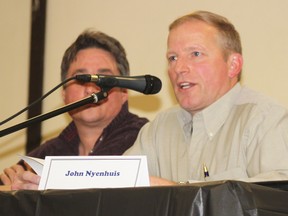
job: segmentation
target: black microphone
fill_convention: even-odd
[[[93,82],[98,86],[102,88],[106,88],[110,89],[114,87],[126,88],[129,89],[133,90],[146,94],[154,94],[158,93],[161,89],[162,87],[162,83],[160,79],[154,76],[149,75],[139,76],[122,76],[102,75],[80,74],[82,75],[77,75],[75,76],[76,80],[83,82]]]

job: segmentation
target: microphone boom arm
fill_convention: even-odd
[[[29,126],[33,124],[34,123],[40,122],[56,116],[74,109],[90,103],[97,103],[102,100],[106,98],[109,94],[105,91],[101,91],[101,92],[91,94],[91,95],[85,98],[69,104],[62,107],[53,111],[34,117],[16,125],[10,127],[0,131],[0,137],[2,137],[9,134]]]

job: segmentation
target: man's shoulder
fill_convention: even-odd
[[[29,153],[28,152],[28,156],[36,157],[41,158],[45,158],[46,155],[50,155],[50,152],[53,151],[55,150],[53,149],[57,149],[61,148],[60,145],[61,147],[63,143],[61,139],[58,138],[60,137],[55,137],[50,139],[46,141],[45,141],[40,145]]]
[[[129,111],[123,119],[125,120],[118,123],[124,124],[122,123],[129,124],[134,124],[132,125],[137,126],[141,127],[149,121],[146,117],[142,117],[137,115],[138,114],[132,113]]]
[[[239,109],[241,108],[250,110],[250,115],[255,116],[275,119],[280,118],[287,117],[288,113],[288,109],[284,106],[274,99],[264,94],[248,88],[244,87],[243,87],[235,103],[235,104]]]
[[[251,104],[252,104],[258,107],[269,108],[274,108],[282,110],[287,110],[287,108],[285,107],[278,101],[269,96],[257,91],[251,89],[243,86],[236,101],[236,105]]]

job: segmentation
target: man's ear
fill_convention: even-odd
[[[241,71],[242,70],[243,62],[243,58],[241,54],[237,53],[234,53],[230,55],[228,59],[228,65],[229,69],[228,76],[231,78],[237,77]]]

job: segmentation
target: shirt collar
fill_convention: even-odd
[[[205,127],[206,132],[209,138],[212,139],[213,137],[221,127],[224,123],[228,117],[233,106],[235,104],[235,100],[237,99],[239,94],[241,90],[241,86],[238,82],[234,87],[223,96],[215,102],[200,112],[195,114],[193,117],[193,122],[197,123],[201,118],[203,122]]]
[[[59,137],[64,140],[64,141],[74,143],[71,145],[75,145],[75,143],[79,143],[80,140],[76,126],[73,120],[60,134]],[[103,129],[102,135],[105,134],[109,133],[109,131],[113,130],[113,129],[120,124],[118,123],[124,120],[127,116],[127,115],[129,112],[128,105],[128,101],[124,102],[119,113],[117,115],[107,127]]]
[[[178,107],[180,107],[180,112],[177,113],[177,117],[179,120],[179,122],[181,126],[181,128],[183,128],[184,135],[185,135],[187,139],[189,139],[191,135],[192,129],[192,117],[190,113],[184,109],[178,105]]]

